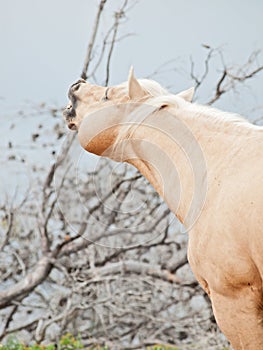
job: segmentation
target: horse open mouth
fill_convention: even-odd
[[[75,122],[74,121],[76,117],[76,110],[77,102],[77,98],[75,94],[81,85],[82,84],[87,82],[83,79],[79,79],[79,80],[70,86],[68,93],[68,97],[70,101],[69,103],[64,110],[63,113],[64,118],[66,121],[69,129],[73,130],[77,130],[77,127]]]
[[[73,104],[69,103],[65,109],[63,111],[63,116],[66,122],[67,122],[68,128],[72,130],[76,130],[77,128],[75,122],[74,124],[74,120],[76,117],[76,112],[74,107],[73,109]]]

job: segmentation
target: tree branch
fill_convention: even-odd
[[[226,91],[226,89],[222,88],[222,85],[227,76],[228,75],[227,70],[224,70],[222,75],[218,82],[216,87],[216,91],[215,95],[208,103],[208,105],[211,105],[219,99]]]
[[[125,16],[125,12],[124,12],[129,0],[124,0],[124,2],[120,10],[115,13],[115,21],[114,26],[112,39],[108,55],[107,59],[106,68],[106,73],[105,86],[109,86],[108,85],[110,74],[110,65],[114,47],[116,43],[116,40],[119,27],[120,23],[120,20]]]
[[[84,62],[84,64],[81,75],[81,78],[86,80],[87,78],[87,73],[91,59],[91,57],[96,38],[98,32],[99,24],[104,7],[107,1],[108,0],[101,0],[98,9],[97,14],[95,19],[95,23],[93,29],[92,35],[89,43],[86,56]]]
[[[0,291],[0,309],[4,308],[13,304],[13,302],[22,299],[35,289],[38,285],[44,281],[49,274],[52,268],[52,258],[49,256],[43,256],[39,261],[34,268],[32,272],[27,274],[24,278],[6,290]]]
[[[181,283],[181,281],[173,274],[169,271],[165,269],[161,269],[158,265],[154,265],[146,263],[131,260],[123,261],[112,263],[101,268],[96,268],[88,273],[88,277],[94,279],[94,283],[97,277],[101,277],[111,275],[126,273],[132,273],[141,275],[145,275],[165,281],[171,283]]]
[[[8,218],[8,226],[6,231],[4,235],[4,238],[0,245],[0,253],[8,242],[11,232],[12,232],[14,220],[14,210],[11,208],[9,213],[7,214]]]

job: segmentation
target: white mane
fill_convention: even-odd
[[[170,95],[171,93],[160,85],[160,84],[153,80],[147,79],[138,79],[138,81],[145,91],[146,90],[152,97],[156,97],[166,95]],[[126,88],[128,93],[128,83],[126,82],[123,83],[119,85],[122,86]]]
[[[161,86],[160,84],[153,80],[145,79],[140,79],[138,80],[140,84],[148,93],[154,97],[156,97],[164,95],[170,95],[170,92]]]
[[[237,127],[241,127],[245,133],[250,129],[255,129],[263,131],[263,127],[254,125],[238,114],[227,112],[205,105],[200,105],[196,103],[191,103],[186,101],[181,97],[168,91],[155,81],[147,79],[139,79],[138,81],[142,87],[144,89],[152,96],[146,101],[148,102],[142,104],[138,109],[137,107],[132,118],[135,124],[139,125],[144,122],[151,113],[165,104],[169,107],[175,107],[172,114],[176,117],[181,118],[185,118],[186,117],[195,121],[199,119],[202,119],[204,123],[210,123],[216,127],[226,130],[234,126]],[[128,135],[132,129],[132,125],[129,125],[121,132],[116,141],[119,142],[126,132]],[[120,85],[122,85],[127,88],[127,82]]]
[[[163,105],[161,104],[166,104],[170,106],[176,106],[183,109],[191,114],[195,119],[201,116],[207,118],[208,120],[212,118],[215,123],[218,124],[234,123],[238,124],[243,123],[250,127],[254,127],[259,128],[259,127],[252,124],[246,119],[238,114],[229,112],[222,111],[218,109],[205,105],[200,105],[196,103],[189,103],[185,101],[181,98],[165,89],[158,83],[152,80],[144,79],[140,79],[139,82],[141,85],[153,98],[146,102],[157,107]]]

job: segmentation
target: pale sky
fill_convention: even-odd
[[[110,84],[115,84],[126,80],[129,67],[133,63],[137,77],[146,77],[159,66],[172,59],[176,59],[177,73],[168,72],[154,78],[166,86],[171,86],[175,92],[189,87],[193,84],[187,72],[190,67],[189,58],[192,54],[200,73],[203,68],[203,62],[207,52],[201,45],[206,44],[216,47],[222,47],[227,63],[232,64],[245,62],[252,51],[263,48],[263,0],[246,1],[242,0],[187,0],[183,1],[173,0],[139,0],[137,5],[128,13],[129,20],[122,28],[122,34],[135,34],[120,42],[114,51]],[[21,105],[27,100],[35,103],[46,102],[64,105],[67,101],[66,94],[69,84],[78,78],[81,71],[98,1],[94,0],[1,0],[0,23],[1,61],[0,68],[0,103],[2,111],[7,110],[12,106]],[[253,89],[253,97],[249,99],[249,106],[262,104],[263,72],[256,82],[250,82]],[[112,17],[113,4],[117,8],[121,1],[117,0],[108,0],[101,25],[102,30],[107,28]],[[243,94],[236,106],[234,101],[233,110],[243,108],[244,100]],[[263,58],[261,53],[258,60],[263,64]],[[215,61],[214,65],[220,69],[220,63]]]

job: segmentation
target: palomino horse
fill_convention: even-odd
[[[134,165],[150,182],[156,190],[161,195],[189,233],[188,259],[195,276],[211,299],[214,313],[219,326],[236,350],[263,350],[263,188],[262,181],[263,159],[263,128],[255,126],[237,115],[223,112],[212,108],[191,103],[194,91],[190,89],[175,95],[169,93],[154,81],[135,79],[132,68],[127,83],[107,88],[90,84],[82,79],[71,86],[69,93],[70,103],[64,112],[69,128],[77,130],[80,144],[87,151],[119,161],[125,161]]]

